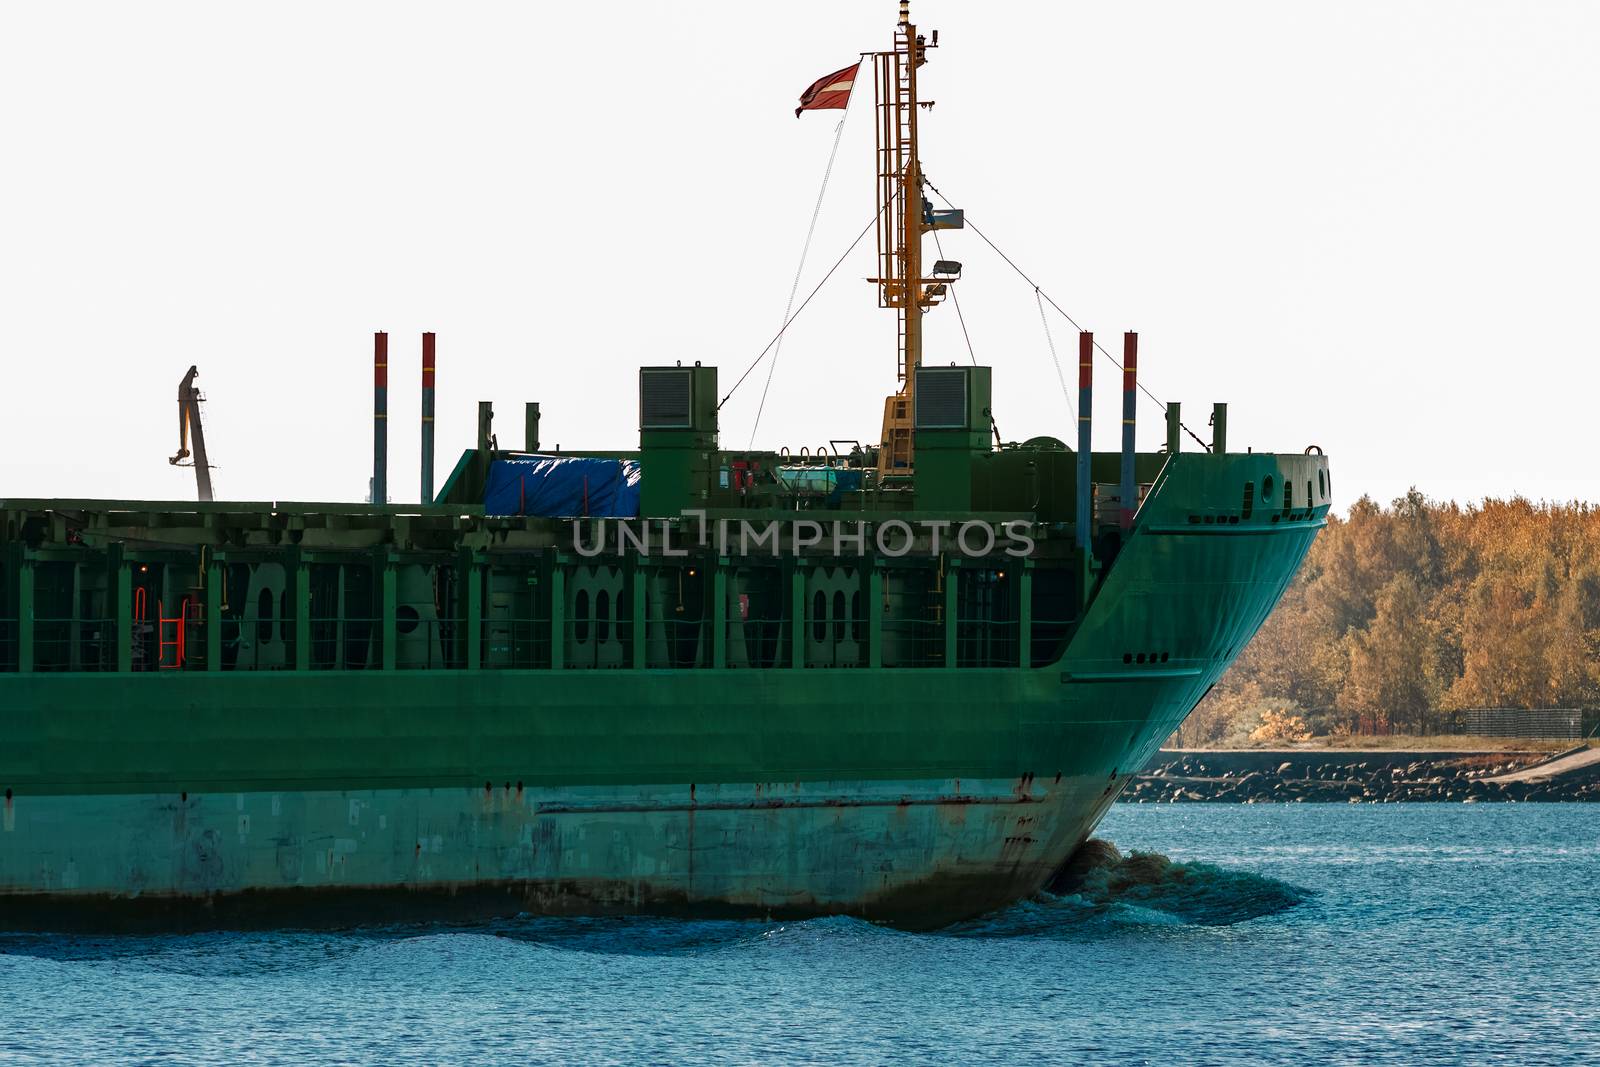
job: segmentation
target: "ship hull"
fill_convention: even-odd
[[[729,672],[711,684],[705,672],[589,672],[586,677],[394,675],[387,695],[374,694],[376,679],[263,675],[248,699],[211,676],[33,678],[54,708],[26,744],[13,732],[10,754],[35,756],[40,776],[19,774],[0,829],[0,915],[9,929],[92,929],[321,924],[533,914],[669,913],[771,917],[839,913],[923,929],[982,912],[1036,892],[1090,830],[1127,776],[1192,703],[1197,676],[1092,684],[1087,715],[1059,670],[946,672],[813,671],[780,680],[768,672]],[[43,770],[71,758],[79,770],[103,760],[89,792]]]
[[[0,928],[33,929],[315,925],[536,914],[852,915],[913,928],[937,927],[1037,893],[1091,831],[1124,783],[1199,701],[1273,608],[1323,522],[1324,505],[1304,517],[1224,523],[1196,518],[1194,501],[1235,493],[1239,463],[1274,464],[1297,476],[1299,457],[1229,457],[1221,474],[1158,486],[1055,663],[1045,667],[311,671],[10,674],[0,678],[0,784],[7,790],[0,839]]]
[[[21,808],[8,852],[31,857],[33,892],[16,892],[19,872],[7,871],[13,890],[1,903],[11,929],[146,930],[337,925],[538,915],[668,914],[775,918],[845,913],[913,928],[934,928],[1034,893],[1109,801],[1110,792],[1085,779],[1035,785],[1017,780],[754,783],[639,788],[374,790],[34,798]]]

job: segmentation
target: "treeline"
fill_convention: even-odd
[[[1276,611],[1180,732],[1183,745],[1229,744],[1313,734],[1382,733],[1428,734],[1449,730],[1453,712],[1472,707],[1600,707],[1600,508],[1586,504],[1535,504],[1520,498],[1464,507],[1427,500],[1414,489],[1385,509],[1364,496],[1345,519],[1330,517]]]

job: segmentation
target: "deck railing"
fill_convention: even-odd
[[[508,618],[490,612],[475,622],[463,617],[381,619],[373,616],[316,616],[263,620],[228,617],[214,624],[198,616],[161,620],[84,617],[34,619],[26,636],[16,619],[0,619],[0,671],[97,672],[118,670],[173,671],[547,669],[773,669],[859,667],[901,668],[1042,666],[1058,655],[1073,620],[958,617],[953,627],[944,619],[876,613],[793,619],[786,617],[740,618],[736,610],[727,615],[619,617],[562,618],[557,626],[547,614]],[[119,657],[118,641],[127,641],[126,655]],[[26,646],[30,663],[19,662]]]

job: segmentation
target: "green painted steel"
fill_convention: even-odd
[[[6,607],[55,598],[66,567],[81,599],[99,574],[117,648],[97,652],[108,669],[63,670],[56,623],[18,613],[8,624],[32,659],[0,673],[0,785],[9,791],[0,838],[0,927],[344,921],[433,914],[654,910],[788,914],[847,912],[914,926],[942,923],[1035,892],[1090,831],[1127,776],[1184,717],[1253,634],[1291,579],[1327,512],[1326,461],[1320,456],[1176,454],[1152,477],[1131,535],[1091,562],[1073,550],[1073,531],[1036,523],[1034,558],[829,558],[827,546],[754,565],[712,555],[586,560],[564,553],[558,524],[353,509],[346,517],[280,509],[228,521],[299,532],[296,546],[231,532],[226,548],[196,548],[235,510],[118,519],[112,506],[91,507],[76,540],[40,535],[5,568]],[[161,670],[129,621],[139,600],[184,594],[238,621],[205,628],[200,660]],[[0,513],[19,540],[63,512],[31,502],[0,501]],[[347,606],[370,597],[375,620],[324,620],[318,606],[334,587]],[[287,638],[280,655],[268,619],[281,562]],[[427,597],[463,615],[448,641]],[[894,624],[926,626],[926,641],[893,644]],[[388,540],[346,548],[369,520]],[[87,624],[74,623],[73,655],[93,646]],[[1080,566],[1099,576],[1093,589],[1078,588]],[[764,624],[756,612],[778,601],[785,610]]]

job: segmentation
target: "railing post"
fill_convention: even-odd
[[[648,664],[647,648],[646,590],[650,572],[643,560],[635,559],[631,575],[631,616],[632,620],[631,665],[634,669],[644,669]]]
[[[226,571],[223,563],[212,552],[206,561],[205,584],[205,626],[206,668],[207,672],[222,670],[222,650],[223,604],[225,591]]]
[[[31,554],[25,547],[19,556],[17,571],[17,669],[19,673],[29,673],[34,670],[35,602],[35,579],[34,562]]]
[[[132,616],[132,576],[121,545],[111,545],[107,552],[107,561],[110,572],[110,583],[113,590],[113,629],[115,645],[115,671],[126,673],[132,670],[133,621]]]
[[[482,635],[482,572],[478,554],[468,547],[460,552],[458,572],[460,593],[459,608],[464,626],[463,631],[462,665],[465,670],[479,670],[481,665]]]
[[[566,627],[565,622],[565,561],[559,556],[554,556],[552,565],[550,587],[550,668],[558,670],[564,668]]]
[[[1018,583],[1017,587],[1018,603],[1018,666],[1024,669],[1031,668],[1032,597],[1033,565],[1032,559],[1018,559],[1016,563]]]
[[[944,590],[944,668],[953,669],[957,666],[958,653],[959,607],[959,559],[950,557],[945,560]]]
[[[726,666],[728,616],[727,603],[727,584],[726,559],[714,558],[712,562],[713,587],[712,592],[712,667],[717,670]]]
[[[380,589],[380,617],[382,661],[380,669],[393,670],[397,668],[397,631],[396,627],[397,597],[397,580],[394,555],[386,550],[380,550],[377,559]]]
[[[883,619],[882,603],[883,575],[877,566],[871,564],[867,572],[867,582],[866,593],[868,605],[868,621],[867,632],[869,669],[882,667],[882,641]]]
[[[806,576],[803,559],[795,558],[790,580],[790,613],[791,669],[804,669],[806,662],[806,650],[805,643],[807,599],[806,594]]]
[[[290,576],[292,591],[294,618],[293,625],[293,669],[299,671],[310,670],[311,635],[310,612],[311,601],[309,577],[309,566],[296,549],[292,554]]]

